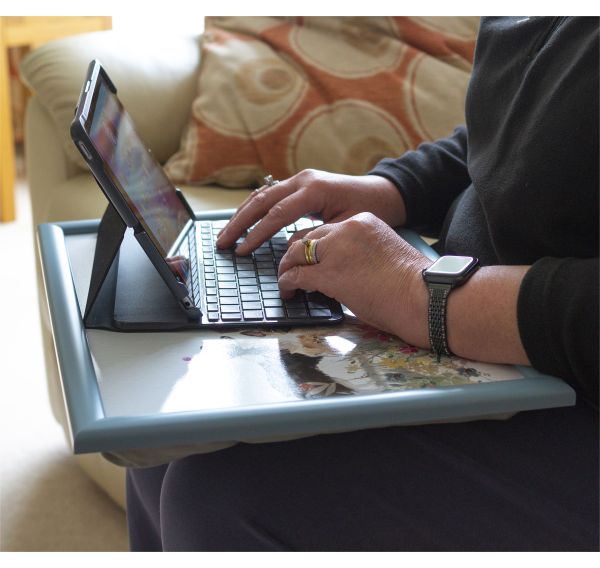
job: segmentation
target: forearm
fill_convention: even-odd
[[[393,183],[402,195],[406,210],[406,225],[413,228],[424,227],[441,227],[444,218],[453,201],[471,183],[467,165],[467,132],[465,127],[459,127],[447,138],[421,144],[417,150],[408,152],[396,159],[386,158],[379,162],[370,174],[383,177]]]
[[[447,340],[451,352],[463,358],[495,363],[518,364],[531,365],[521,342],[517,318],[517,301],[522,280],[529,266],[490,266],[480,268],[464,285],[453,290],[448,297],[447,310]],[[429,297],[424,281],[415,297],[414,308],[416,326],[414,340],[418,346],[429,348],[427,313]]]

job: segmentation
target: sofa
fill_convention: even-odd
[[[77,162],[74,148],[68,146],[68,125],[77,101],[88,64],[94,58],[99,59],[108,70],[143,139],[160,162],[164,163],[178,151],[197,91],[197,83],[201,60],[201,38],[174,36],[158,41],[153,37],[130,36],[112,31],[105,31],[71,37],[48,43],[30,54],[22,63],[21,76],[32,92],[27,108],[25,142],[26,163],[31,199],[34,231],[40,223],[80,219],[99,218],[108,204],[90,173]],[[67,440],[69,435],[41,271],[38,258],[37,271],[40,309],[49,400],[56,420],[63,426]],[[237,207],[248,195],[249,189],[217,186],[213,184],[178,184],[190,204],[197,211]],[[73,456],[84,470],[118,505],[125,506],[124,469],[110,463],[99,454]],[[447,85],[460,96],[465,94],[469,66],[459,85]],[[474,42],[477,19],[459,22],[468,28]],[[435,27],[438,23],[426,21],[422,25]],[[361,41],[370,39],[368,33]]]

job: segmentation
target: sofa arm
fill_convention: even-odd
[[[149,36],[143,39],[112,31],[104,31],[64,38],[44,45],[27,56],[21,66],[22,78],[51,116],[67,156],[83,168],[84,164],[70,140],[69,127],[89,62],[95,58],[101,61],[118,88],[119,96],[130,113],[142,138],[162,163],[178,150],[182,132],[188,120],[192,102],[196,92],[196,80],[200,58],[199,36],[173,36],[166,39]]]

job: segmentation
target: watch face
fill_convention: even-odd
[[[455,277],[459,276],[469,269],[477,260],[472,257],[460,256],[444,256],[439,259],[424,272],[428,276],[442,276]]]
[[[424,279],[431,291],[431,287],[441,287],[450,289],[463,285],[474,273],[479,265],[479,261],[476,257],[458,256],[443,256],[433,263],[429,268],[424,270],[422,274]]]

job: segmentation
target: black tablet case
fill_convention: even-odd
[[[109,204],[100,222],[89,290],[84,316],[84,323],[87,328],[123,331],[160,331],[194,329],[201,328],[198,320],[188,318],[134,236],[133,230],[128,228],[113,206]]]

